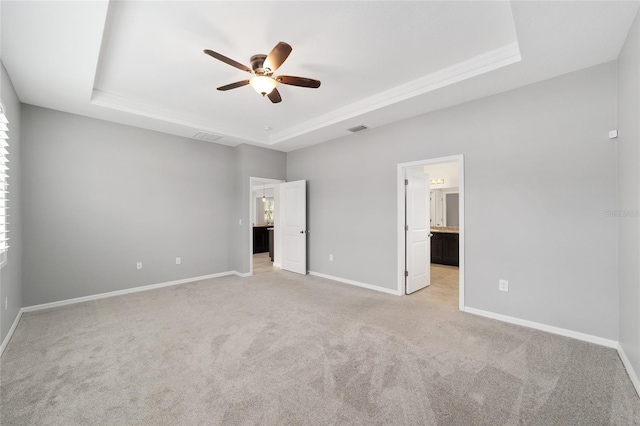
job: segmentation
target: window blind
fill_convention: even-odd
[[[8,140],[9,140],[8,131],[9,133],[8,121],[3,111],[0,108],[0,260],[4,262],[7,249],[9,248],[8,241],[8,198],[9,190],[8,177],[9,169],[8,164],[9,160],[8,157],[9,153],[8,149],[9,145]]]

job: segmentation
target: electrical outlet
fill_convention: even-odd
[[[329,261],[333,261],[334,260],[333,255],[334,254],[329,254]]]
[[[142,262],[137,262],[137,265],[136,266],[138,270],[141,270],[142,268]]]
[[[239,219],[238,224],[241,225],[242,225],[242,221],[243,220]]]
[[[9,309],[8,308],[8,297],[5,297],[5,310]]]
[[[177,257],[176,260],[176,265],[180,265],[181,263],[181,257]]]
[[[502,291],[507,292],[509,291],[508,286],[509,285],[508,280],[499,279],[499,290]]]

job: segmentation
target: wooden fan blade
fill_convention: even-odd
[[[276,77],[276,81],[280,83],[302,87],[312,88],[316,88],[320,87],[321,83],[319,80],[301,77],[280,75]]]
[[[210,56],[223,62],[239,69],[247,72],[252,73],[252,69],[248,67],[223,55],[219,53],[215,52],[211,50],[205,49],[204,53]]]
[[[250,83],[250,80],[242,80],[244,81],[240,81],[223,86],[217,88],[217,90],[224,91],[230,90],[233,89],[244,86]]]
[[[284,62],[292,51],[292,47],[288,44],[284,42],[279,42],[272,50],[268,55],[264,63],[264,67],[269,69],[273,72],[277,70]]]
[[[282,101],[282,99],[277,89],[275,88],[274,88],[271,93],[270,92],[267,96],[271,101],[273,103],[278,103]]]

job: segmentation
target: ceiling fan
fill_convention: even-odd
[[[279,42],[271,51],[268,55],[258,54],[254,55],[250,58],[251,68],[248,67],[221,54],[208,49],[204,50],[204,53],[212,57],[253,75],[252,78],[225,85],[217,88],[216,90],[225,91],[244,86],[249,84],[259,93],[269,98],[272,103],[280,103],[282,99],[276,87],[278,83],[302,87],[313,88],[318,88],[322,82],[318,80],[302,77],[281,75],[274,77],[274,72],[282,65],[292,51],[292,47],[288,44],[284,42]]]

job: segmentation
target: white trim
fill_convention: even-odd
[[[638,395],[640,396],[640,381],[634,369],[623,348],[618,341],[617,350],[619,355],[632,383],[633,384]]]
[[[404,284],[405,252],[405,233],[404,229],[405,225],[404,221],[405,215],[404,188],[405,173],[407,169],[419,166],[423,166],[434,164],[457,162],[459,171],[459,183],[458,187],[459,197],[459,309],[464,311],[465,307],[465,195],[464,172],[464,154],[449,156],[397,164],[397,255],[398,259],[397,268],[397,293],[402,295],[405,293]]]
[[[395,290],[377,286],[352,280],[333,276],[321,273],[310,271],[308,271],[308,274],[311,275],[331,280],[343,283],[360,287],[385,293],[397,296],[402,295]]]
[[[108,108],[187,127],[193,129],[197,129],[251,142],[260,146],[273,146],[288,140],[367,113],[465,80],[521,61],[521,55],[517,40],[501,47],[494,49],[409,82],[395,87],[272,134],[263,136],[250,135],[244,130],[197,116],[179,113],[158,105],[106,92],[93,88],[90,101],[94,105]],[[221,138],[216,143],[234,146],[238,144]]]
[[[238,271],[233,271],[233,273],[232,274],[237,276],[240,277],[249,277],[253,275],[251,272],[243,273],[242,273]]]
[[[20,320],[23,313],[24,309],[20,309],[10,329],[5,338],[0,346],[0,357],[1,357],[3,353],[14,333]]]
[[[278,268],[282,269],[281,265],[280,263],[276,263],[274,260],[273,265],[273,266]]]
[[[506,66],[521,61],[521,55],[517,41],[487,52],[414,80],[337,109],[307,121],[270,135],[268,144],[272,146],[288,140],[305,134],[390,105],[421,95]]]
[[[532,321],[504,315],[478,309],[469,307],[465,307],[463,310],[464,312],[505,322],[555,334],[611,348],[618,349],[618,342],[616,341],[567,329],[561,328]]]
[[[240,129],[232,128],[222,123],[212,123],[210,119],[198,118],[194,116],[187,116],[167,108],[102,91],[93,88],[90,101],[91,104],[161,121],[187,127],[195,132],[199,130],[221,135],[223,138],[216,140],[215,143],[224,145],[237,146],[240,142],[233,142],[225,139],[224,137],[230,137],[257,144],[261,146],[269,145],[267,141],[257,138],[248,135]],[[189,138],[193,136],[183,136]]]
[[[232,275],[238,275],[238,273],[234,271],[227,271],[225,272],[219,273],[183,279],[161,283],[142,286],[109,292],[75,298],[53,302],[30,306],[22,308],[22,312],[30,312],[78,303],[129,294],[171,286],[183,284],[214,278]]]

